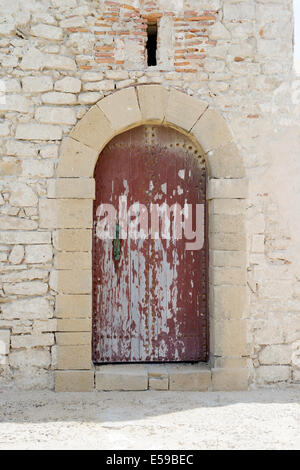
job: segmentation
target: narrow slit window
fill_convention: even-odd
[[[157,22],[150,22],[148,23],[147,32],[147,42],[146,46],[147,50],[147,60],[148,66],[156,66],[157,64]]]

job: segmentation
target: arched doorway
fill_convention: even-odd
[[[169,127],[148,125],[135,128],[117,136],[103,150],[95,167],[96,197],[94,205],[93,246],[93,362],[98,363],[135,362],[165,362],[206,361],[208,357],[208,295],[207,270],[208,250],[206,196],[206,167],[204,158],[189,138]]]
[[[243,161],[226,122],[218,112],[197,98],[173,89],[151,84],[125,88],[107,96],[94,105],[78,123],[62,144],[55,178],[49,187],[48,198],[40,201],[40,228],[52,229],[57,253],[56,268],[51,274],[51,287],[56,291],[55,312],[58,319],[57,332],[68,332],[67,338],[57,344],[55,372],[55,390],[60,391],[90,391],[97,385],[97,370],[92,363],[92,258],[91,254],[92,240],[94,185],[94,172],[95,166],[105,146],[116,136],[128,130],[139,126],[156,124],[170,126],[189,138],[199,148],[207,163],[208,183],[207,194],[209,218],[210,262],[210,286],[209,293],[210,319],[209,362],[212,390],[238,390],[247,388],[249,373],[247,365],[249,350],[247,339],[247,313],[248,297],[246,281],[247,241],[245,226],[247,183]],[[73,252],[72,257],[78,260],[78,265],[71,269],[64,252]],[[87,260],[83,262],[82,251],[88,254]]]

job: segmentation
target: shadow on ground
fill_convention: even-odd
[[[250,410],[256,405],[255,409],[259,416],[259,409],[264,410],[268,407],[272,414],[272,405],[278,404],[287,405],[294,405],[299,412],[297,419],[300,424],[300,387],[294,387],[280,390],[264,389],[245,392],[160,392],[153,391],[137,392],[101,392],[79,393],[29,392],[0,392],[0,423],[10,422],[17,423],[30,422],[34,423],[62,421],[89,422],[96,423],[144,420],[151,417],[171,415],[189,412],[197,411],[197,413],[222,407],[233,410],[243,404]]]

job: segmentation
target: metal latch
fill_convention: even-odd
[[[113,254],[114,260],[119,261],[120,259],[121,252],[120,235],[120,227],[118,222],[117,221],[115,232],[115,238],[113,242]]]

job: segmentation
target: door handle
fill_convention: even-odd
[[[116,224],[115,233],[115,237],[113,241],[113,256],[115,261],[119,261],[120,259],[121,252],[120,237],[120,227],[118,223]]]

